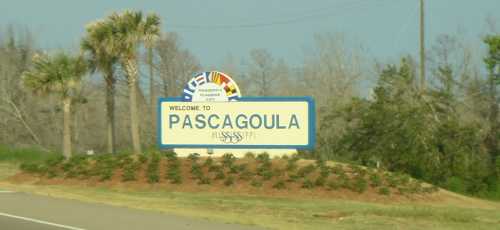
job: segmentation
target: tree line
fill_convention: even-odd
[[[363,49],[346,46],[344,35],[327,33],[315,35],[312,48],[306,51],[301,65],[293,67],[264,49],[253,49],[242,63],[230,55],[219,65],[210,67],[227,73],[235,79],[245,95],[274,96],[313,96],[317,104],[318,142],[314,151],[302,154],[307,157],[353,162],[407,173],[417,178],[460,192],[472,194],[498,194],[500,190],[499,123],[500,34],[493,32],[483,38],[484,44],[469,44],[456,35],[440,35],[428,51],[427,88],[421,86],[415,57],[408,55],[393,63],[370,59]],[[62,151],[66,156],[91,149],[102,153],[126,152],[141,153],[156,148],[156,101],[157,97],[178,96],[187,80],[201,68],[200,61],[187,49],[183,48],[179,36],[172,32],[161,32],[161,22],[157,14],[144,15],[136,10],[115,13],[87,25],[78,51],[47,51],[37,47],[35,37],[29,30],[11,26],[0,32],[0,144],[16,147],[34,146],[49,151]]]

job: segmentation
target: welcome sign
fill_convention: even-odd
[[[313,99],[309,97],[241,97],[238,101],[224,102],[209,101],[195,102],[186,101],[182,97],[178,98],[163,98],[159,100],[159,143],[161,147],[168,148],[270,148],[297,149],[312,149],[315,141],[315,112]]]

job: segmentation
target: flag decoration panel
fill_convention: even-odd
[[[224,73],[216,71],[212,71],[210,72],[203,72],[196,75],[187,83],[183,91],[182,97],[183,101],[238,101],[239,98],[241,98],[241,92],[237,84],[231,77]]]

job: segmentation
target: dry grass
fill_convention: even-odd
[[[255,225],[273,229],[410,229],[497,229],[500,224],[500,207],[498,203],[465,197],[445,191],[441,191],[435,195],[443,198],[440,202],[414,201],[406,201],[387,203],[360,201],[340,199],[301,198],[237,195],[233,193],[211,192],[180,192],[157,188],[153,186],[148,189],[139,189],[123,187],[88,187],[80,185],[48,185],[36,184],[40,181],[33,180],[18,184],[0,181],[0,187],[13,190],[96,203],[100,203],[168,213],[211,220],[221,222]]]
[[[3,180],[19,172],[17,164],[13,163],[0,162],[0,180]]]

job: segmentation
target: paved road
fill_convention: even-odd
[[[209,230],[247,230],[258,229],[257,227],[236,225],[210,222],[209,221],[164,214],[156,212],[146,211],[98,204],[86,203],[77,201],[20,193],[0,192],[0,230],[60,230],[64,229],[75,230],[110,230],[114,229],[125,230],[152,230],[156,229],[181,230],[187,229],[192,230],[200,229]]]

